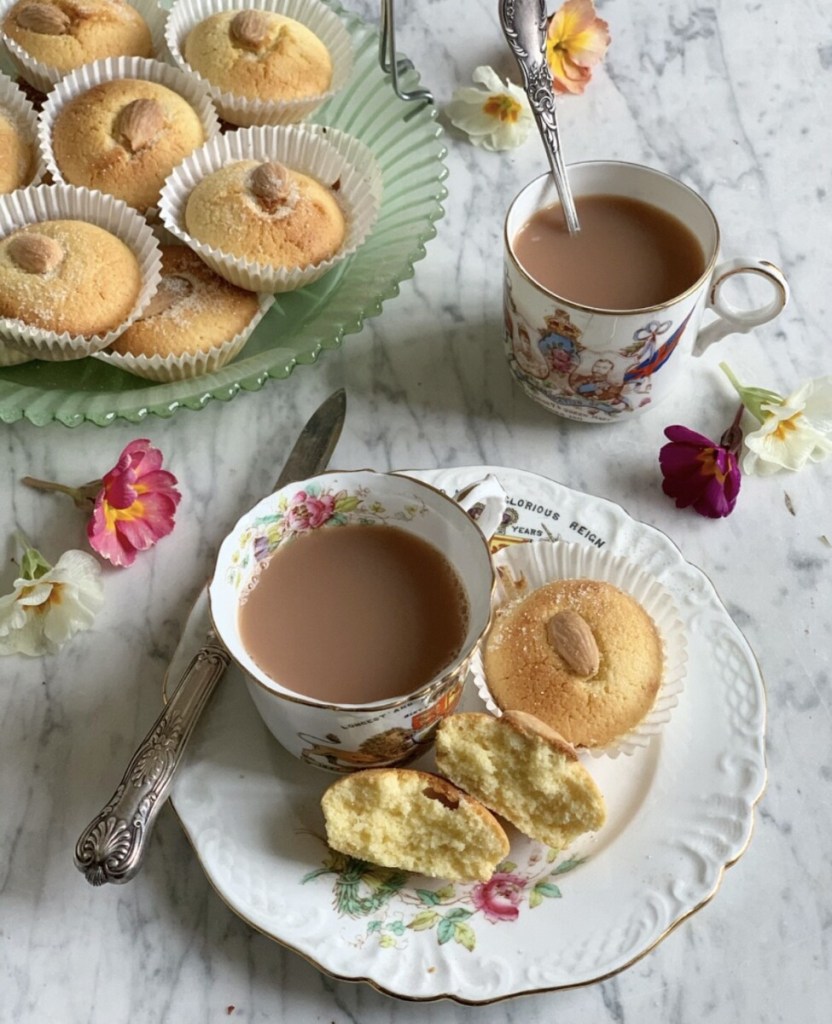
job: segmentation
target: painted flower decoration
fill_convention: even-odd
[[[293,496],[285,514],[285,529],[294,532],[304,532],[318,528],[332,518],[336,510],[336,495],[324,492],[316,495],[303,490]]]
[[[472,80],[482,87],[465,87],[457,90],[446,108],[446,113],[453,125],[468,134],[473,144],[492,151],[506,150],[521,145],[526,139],[533,123],[533,119],[526,95],[522,88],[509,82],[504,83],[493,69],[487,66],[476,67]]]
[[[674,499],[678,508],[692,507],[698,514],[711,518],[726,517],[734,508],[741,485],[741,475],[737,460],[737,453],[742,442],[739,421],[743,411],[741,406],[737,416],[718,444],[706,437],[683,426],[675,425],[667,427],[664,432],[669,441],[660,451],[659,459],[663,480],[663,492]]]
[[[148,549],[173,530],[176,509],[181,498],[175,475],[162,468],[163,454],[145,439],[136,439],[126,446],[114,467],[100,479],[76,488],[26,477],[23,482],[37,489],[67,493],[81,509],[93,511],[87,526],[88,541],[94,550],[117,566],[131,566],[138,552]]]
[[[567,0],[549,20],[546,43],[546,59],[552,75],[555,91],[561,93],[581,94],[591,79],[593,68],[601,62],[611,42],[608,23],[597,16],[593,0]]]
[[[519,915],[519,906],[523,897],[526,884],[525,878],[509,872],[496,872],[487,883],[476,884],[471,893],[471,900],[476,909],[482,911],[487,919],[495,923],[515,920]]]
[[[742,471],[750,475],[769,475],[784,470],[798,471],[811,461],[820,461],[832,452],[832,375],[810,380],[786,397],[769,390],[742,386],[728,366],[723,363],[721,367],[737,391],[746,409],[756,418],[760,425],[757,430],[745,434]]]
[[[0,597],[0,654],[23,654],[31,656],[53,653],[76,633],[90,628],[97,612],[103,604],[103,591],[100,580],[101,566],[90,554],[76,550],[66,551],[53,566],[21,536],[20,541],[24,551],[18,578],[14,581],[12,593]]]

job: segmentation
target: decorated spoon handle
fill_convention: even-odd
[[[546,20],[546,0],[500,0],[499,11],[502,29],[521,71],[525,90],[545,148],[568,230],[572,234],[579,232],[579,223],[563,157],[556,115],[555,97],[551,73],[545,58]]]
[[[136,751],[111,799],[81,834],[75,848],[75,863],[92,885],[128,882],[139,869],[155,817],[165,801],[176,769],[192,731],[205,705],[230,662],[230,656],[213,632],[209,631],[205,642],[193,658],[170,700]]]

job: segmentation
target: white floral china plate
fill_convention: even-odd
[[[558,854],[513,832],[510,856],[488,884],[454,884],[367,865],[327,850],[319,797],[336,776],[312,768],[285,753],[265,727],[250,700],[238,670],[232,666],[206,711],[175,781],[171,800],[207,877],[229,907],[253,927],[295,951],[334,977],[365,981],[388,993],[412,999],[452,998],[464,1003],[485,1003],[510,996],[585,984],[622,970],[654,947],[678,922],[701,907],[717,891],[724,869],[744,852],[751,835],[755,805],[765,785],[765,694],[756,659],[707,578],[660,532],[635,520],[609,501],[582,494],[534,474],[493,466],[411,473],[452,494],[487,473],[496,474],[510,497],[503,528],[507,542],[550,536],[606,548],[637,562],[671,592],[689,636],[689,674],[678,707],[660,735],[630,758],[586,760],[606,799],[609,819],[601,831]],[[194,608],[167,675],[173,686],[209,625],[204,595]],[[469,709],[483,706],[469,681],[462,705]]]

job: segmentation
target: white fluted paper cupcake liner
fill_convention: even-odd
[[[82,336],[47,331],[10,318],[0,318],[0,341],[32,358],[56,361],[78,359],[106,347],[141,314],[155,292],[160,278],[161,259],[158,244],[151,228],[137,212],[121,201],[97,191],[62,184],[38,186],[20,190],[0,198],[0,239],[27,225],[55,219],[76,219],[97,225],[116,236],[132,250],[140,266],[142,283],[134,308],[122,324],[103,335]]]
[[[46,171],[46,167],[39,146],[37,132],[38,115],[31,102],[13,80],[0,72],[0,107],[8,112],[23,134],[33,146],[31,177],[22,188],[39,184],[42,180]]]
[[[29,355],[14,348],[0,340],[0,368],[16,365],[30,361],[35,357]]]
[[[522,598],[509,581],[518,581],[524,596],[547,583],[562,579],[588,579],[608,582],[633,597],[650,616],[661,638],[664,660],[662,681],[652,708],[641,722],[627,733],[603,748],[589,748],[590,754],[616,757],[620,754],[630,755],[647,746],[669,720],[683,690],[687,667],[687,634],[671,596],[657,580],[628,559],[585,544],[543,540],[508,546],[493,555],[497,578],[492,598],[492,610],[496,616],[500,609]],[[498,717],[503,713],[489,691],[481,645],[472,661],[471,673],[478,692],[489,710]]]
[[[68,73],[35,59],[14,40],[4,33],[0,33],[10,58],[24,80],[40,92],[47,93]],[[134,7],[146,22],[150,31],[154,56],[164,60],[166,56],[165,29],[167,13],[155,0],[127,0],[130,6]],[[9,11],[18,0],[0,0],[0,27]]]
[[[47,168],[56,182],[65,181],[55,157],[52,139],[55,120],[68,103],[101,83],[119,79],[139,79],[165,86],[186,100],[199,117],[208,142],[218,135],[220,126],[216,110],[208,92],[203,83],[179,70],[157,60],[132,57],[116,57],[90,63],[70,73],[55,86],[44,105],[38,121],[38,143]]]
[[[161,194],[160,213],[164,226],[179,239],[196,251],[213,270],[232,283],[252,291],[278,293],[294,291],[315,281],[356,250],[367,237],[377,217],[381,198],[381,174],[373,154],[361,141],[339,130],[317,125],[286,125],[246,128],[219,136],[190,155],[175,169],[167,180]],[[303,268],[280,268],[238,258],[196,240],[185,229],[185,209],[191,191],[202,178],[228,164],[243,160],[275,161],[328,185],[339,182],[336,198],[346,217],[346,238],[340,250],[328,260]]]
[[[101,351],[94,354],[94,358],[141,377],[158,382],[168,382],[194,378],[220,369],[234,358],[244,347],[250,336],[275,301],[272,294],[262,293],[258,294],[259,309],[244,330],[228,341],[207,351],[192,355],[187,354],[163,357],[159,355],[152,356],[123,354],[114,352]]]
[[[175,63],[182,69],[206,82],[222,117],[231,123],[240,126],[289,124],[298,122],[309,116],[315,109],[345,86],[353,71],[353,50],[350,35],[342,21],[334,11],[318,0],[187,0],[178,0],[172,6],[165,29],[167,47]],[[246,98],[223,90],[211,83],[192,68],[183,55],[185,39],[195,25],[214,14],[231,10],[248,10],[252,9],[280,14],[303,24],[321,40],[329,51],[332,64],[332,81],[329,89],[320,95],[282,102]]]

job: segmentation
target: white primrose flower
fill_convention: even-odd
[[[504,83],[491,67],[479,66],[473,73],[473,81],[483,87],[464,87],[456,90],[445,111],[453,125],[468,134],[473,144],[492,151],[506,150],[521,145],[526,139],[534,121],[524,89],[509,82]]]
[[[0,597],[0,655],[21,654],[35,656],[54,652],[77,632],[90,628],[97,612],[103,604],[103,590],[100,579],[101,567],[94,557],[80,550],[69,550],[62,555],[53,568],[37,550],[24,543],[25,551],[21,566],[21,574],[14,582],[12,593]]]
[[[746,474],[769,475],[784,469],[798,471],[810,461],[818,461],[832,453],[832,375],[809,381],[780,402],[776,400],[760,403],[758,416],[761,420],[761,427],[745,436],[742,469]]]

